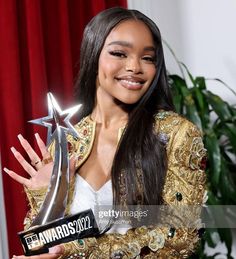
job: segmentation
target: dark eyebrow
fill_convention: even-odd
[[[125,41],[112,41],[114,42],[110,42],[108,45],[108,46],[113,45],[119,45],[125,47],[131,48],[134,46],[130,43]],[[148,46],[143,49],[146,51],[154,51],[155,53],[155,48],[152,46]]]

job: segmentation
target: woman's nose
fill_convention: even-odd
[[[125,66],[125,70],[128,72],[132,72],[136,74],[142,73],[142,68],[140,63],[138,59],[133,58],[128,60],[127,59]]]

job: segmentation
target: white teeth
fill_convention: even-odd
[[[130,81],[122,79],[119,81],[121,81],[127,84],[134,85],[141,85],[144,83],[138,82]]]

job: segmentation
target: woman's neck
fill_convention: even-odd
[[[122,127],[127,124],[128,118],[128,113],[123,109],[121,104],[116,103],[110,96],[102,95],[101,94],[99,90],[97,92],[96,104],[95,107],[92,112],[91,117],[93,120],[102,125],[100,127],[109,128],[111,127],[114,128],[114,126],[118,128]]]

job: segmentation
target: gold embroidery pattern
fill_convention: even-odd
[[[86,248],[81,250],[81,249],[76,242],[71,242],[64,245],[66,252],[62,258],[70,258],[69,255],[74,254],[78,255],[76,258],[83,258],[79,257],[79,251],[85,251],[85,258],[93,259],[98,258],[104,259],[107,258],[121,258],[125,259],[136,258],[141,258],[140,254],[142,247],[148,247],[150,250],[155,252],[160,249],[164,247],[165,238],[163,233],[159,230],[155,229],[150,231],[145,227],[141,227],[134,230],[128,230],[127,235],[115,234],[106,234],[96,239],[93,238],[93,240],[89,245],[88,240],[92,239],[92,238],[86,238],[83,240],[86,245]]]
[[[24,187],[25,192],[28,200],[29,202],[29,206],[31,209],[27,214],[24,220],[24,228],[25,230],[29,228],[30,227],[38,212],[44,200],[46,192],[47,192],[47,187],[39,189],[40,190],[33,190],[26,187]]]
[[[67,136],[68,141],[70,144],[70,152],[75,154],[77,156],[77,160],[76,167],[77,168],[86,160],[91,151],[94,139],[95,133],[95,129],[96,123],[92,121],[89,117],[86,117],[80,121],[75,127],[79,134],[79,136],[83,136],[79,140],[75,139],[71,136]]]
[[[156,122],[155,129],[158,134],[161,133],[167,140],[166,147],[168,159],[168,168],[163,193],[163,197],[165,204],[174,205],[189,204],[202,204],[205,190],[205,176],[204,172],[201,168],[201,162],[206,153],[202,143],[201,134],[195,125],[173,112],[162,111],[155,116]],[[143,227],[129,230],[125,235],[115,233],[109,234],[104,234],[97,238],[86,238],[79,242],[75,241],[65,244],[65,254],[60,258],[87,258],[91,259],[120,258],[166,258],[168,259],[187,258],[195,248],[199,240],[197,229],[183,228],[176,229],[165,227],[153,227],[151,228]],[[79,141],[69,137],[71,153],[75,152],[78,156],[77,168],[86,160],[91,151],[94,139],[96,125],[89,117],[85,117],[80,123],[76,125],[77,131],[85,137]],[[148,248],[148,253],[141,254],[144,248]],[[125,187],[124,176],[121,176],[121,182]],[[125,188],[123,196],[125,203]],[[31,201],[31,206],[36,206]],[[179,219],[183,221],[186,219]]]
[[[196,127],[189,127],[191,128],[187,129],[186,134],[184,138],[184,146],[181,146],[176,149],[175,154],[175,158],[177,163],[180,163],[192,169],[192,170],[196,169],[200,169],[201,163],[203,157],[206,156],[206,150],[205,150],[202,142],[202,138],[199,136],[199,132]]]

